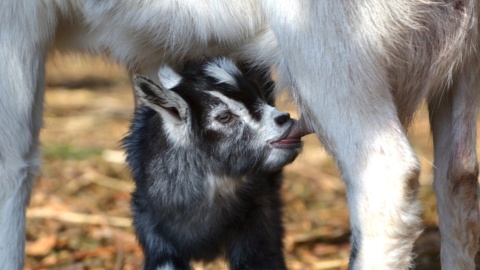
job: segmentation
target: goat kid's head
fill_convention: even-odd
[[[282,112],[267,104],[266,100],[258,87],[243,76],[235,64],[225,58],[219,58],[199,64],[189,66],[180,75],[168,67],[162,67],[158,72],[160,84],[155,83],[147,78],[137,75],[133,79],[134,88],[137,96],[143,105],[147,106],[156,111],[160,117],[162,131],[158,139],[163,140],[172,148],[194,149],[206,155],[209,163],[213,162],[219,171],[214,173],[244,174],[250,171],[262,171],[267,172],[279,169],[288,163],[292,162],[301,150],[302,144],[299,137],[288,137],[296,122],[288,113]]]

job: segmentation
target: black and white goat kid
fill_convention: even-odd
[[[137,96],[144,105],[138,108],[132,123],[130,133],[124,140],[128,163],[131,168],[136,185],[132,202],[134,225],[136,233],[145,253],[145,269],[190,269],[190,260],[209,261],[221,255],[227,257],[231,269],[286,269],[282,251],[282,241],[281,202],[279,193],[282,167],[294,160],[301,150],[302,143],[299,138],[289,137],[295,122],[288,113],[282,112],[269,105],[258,87],[243,76],[232,62],[223,57],[191,66],[184,71],[181,76],[168,67],[161,68],[159,72],[160,86],[143,76],[134,76],[133,83]]]

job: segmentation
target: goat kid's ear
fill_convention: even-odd
[[[139,75],[134,75],[133,80],[133,86],[136,95],[142,103],[160,113],[164,120],[178,124],[186,121],[188,116],[188,105],[178,94],[157,84],[146,77]]]

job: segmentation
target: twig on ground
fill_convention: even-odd
[[[54,210],[55,209],[41,208],[34,208],[32,209],[28,209],[26,214],[27,218],[32,219],[52,219],[64,222],[71,223],[81,224],[102,225],[107,225],[117,227],[123,227],[127,228],[132,226],[132,222],[130,218],[122,217],[115,217],[104,215],[94,215],[88,214]]]

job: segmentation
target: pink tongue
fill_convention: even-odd
[[[299,138],[287,138],[280,140],[275,143],[282,144],[292,144],[300,142],[302,140]]]

